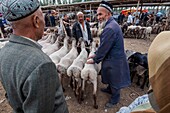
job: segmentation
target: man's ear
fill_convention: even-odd
[[[37,28],[41,27],[40,26],[40,21],[38,16],[36,15],[34,15],[33,18],[33,26]]]

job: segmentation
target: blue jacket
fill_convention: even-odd
[[[96,52],[96,57],[94,57],[94,61],[97,63],[101,62],[102,60],[102,68],[101,73],[102,77],[102,81],[104,84],[108,84],[117,89],[130,85],[130,76],[129,67],[127,63],[126,57],[124,49],[124,45],[122,32],[119,26],[112,16],[106,23],[105,27],[100,37],[100,45],[97,51]]]

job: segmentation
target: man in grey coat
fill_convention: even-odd
[[[41,8],[38,0],[2,0],[0,6],[0,12],[2,12],[4,17],[9,21],[10,21],[13,29],[13,33],[10,38],[8,43],[1,49],[0,54],[0,75],[1,81],[6,92],[6,96],[9,103],[13,109],[14,113],[68,113],[68,109],[63,93],[62,89],[56,69],[55,64],[51,60],[46,54],[42,52],[41,47],[36,41],[42,38],[44,30],[44,26],[45,24]]]
[[[102,91],[111,94],[111,98],[110,98],[109,102],[106,103],[105,107],[110,108],[114,105],[118,103],[120,99],[120,89],[126,87],[130,85],[130,79],[129,68],[126,60],[126,56],[124,50],[124,44],[123,39],[122,32],[119,26],[112,16],[112,5],[107,2],[103,1],[102,1],[97,11],[97,16],[100,23],[101,24],[103,25],[104,23],[104,28],[100,36],[100,45],[97,51],[96,52],[95,56],[90,56],[88,61],[86,62],[89,63],[97,63],[102,62],[102,67],[101,71],[102,81],[104,84],[108,84],[108,86],[106,89],[102,89]]]

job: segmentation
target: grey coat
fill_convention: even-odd
[[[9,38],[9,43],[8,43],[1,49],[0,54],[0,77],[2,81],[3,86],[6,91],[8,100],[15,113],[68,113],[67,105],[66,104],[61,85],[60,84],[55,65],[46,54],[43,53],[40,46],[29,40],[19,36],[13,35]]]
[[[123,39],[122,32],[119,26],[112,16],[107,22],[100,37],[100,45],[97,51],[96,52],[96,57],[94,57],[94,61],[97,63],[101,62],[102,60],[102,68],[101,73],[102,77],[102,81],[104,84],[108,84],[113,87],[117,89],[125,87],[131,84],[130,79],[129,67],[127,63],[126,56],[124,50],[124,44]]]

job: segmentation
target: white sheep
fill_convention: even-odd
[[[43,48],[42,51],[48,55],[49,55],[60,49],[60,40],[62,40],[62,37],[59,37],[59,35],[55,43],[47,47],[48,48]]]
[[[58,64],[61,58],[65,56],[68,52],[69,51],[68,46],[68,37],[65,37],[64,40],[64,45],[57,51],[53,53],[49,56],[55,64]]]
[[[38,42],[39,44],[43,46],[45,42],[46,43],[50,43],[51,37],[52,39],[52,34],[50,33],[46,35],[46,37],[45,35],[43,39],[46,39],[44,40],[39,39],[41,40],[38,40]]]
[[[81,89],[80,90],[81,86],[81,70],[83,69],[84,65],[87,60],[88,54],[86,50],[84,41],[81,41],[81,51],[77,58],[73,61],[72,65],[67,69],[67,74],[69,77],[73,77],[72,78],[73,91],[74,91],[76,96],[78,96],[78,100],[80,104],[80,101],[81,103],[80,98],[79,92]]]
[[[42,45],[43,43],[42,48],[43,49],[44,49],[48,47],[49,46],[50,46],[55,43],[55,42],[57,38],[57,36],[53,33],[51,33],[51,37],[49,42],[41,43]]]
[[[83,100],[83,96],[85,87],[85,83],[88,79],[93,85],[93,94],[94,104],[94,108],[96,108],[97,110],[98,106],[96,102],[96,100],[97,96],[96,98],[97,86],[97,77],[100,70],[101,66],[100,64],[85,64],[85,65],[82,71],[81,72],[81,77],[83,80],[82,87],[82,91],[81,93],[82,97],[81,97]],[[93,56],[95,51],[96,51],[96,43],[94,42],[92,42],[92,49],[89,55],[89,56]]]
[[[63,58],[62,57],[60,61],[56,66],[57,70],[61,79],[61,83],[63,86],[63,79],[64,75],[68,74],[67,73],[67,70],[70,65],[72,64],[74,59],[76,59],[76,58],[78,54],[76,45],[76,41],[74,38],[72,41],[72,47],[68,54],[66,54]]]
[[[143,35],[142,38],[145,39],[149,38],[151,34],[152,30],[152,27],[143,27],[140,29],[144,29]]]

